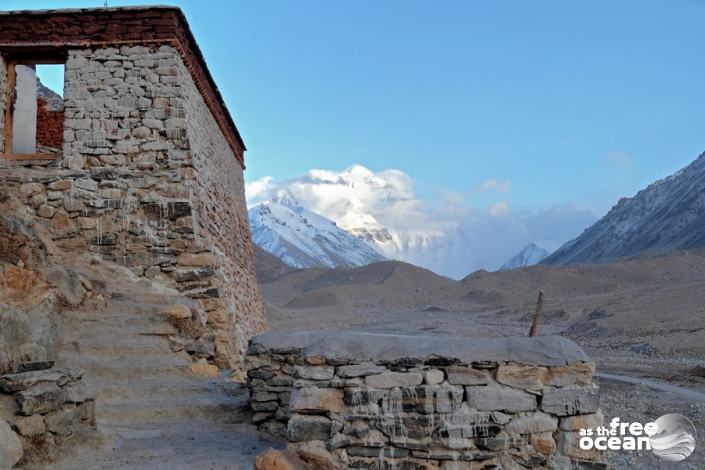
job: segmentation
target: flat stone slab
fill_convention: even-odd
[[[302,351],[301,355],[305,357],[324,357],[330,363],[338,363],[391,362],[411,358],[425,359],[434,356],[455,360],[463,364],[470,364],[474,362],[514,362],[520,364],[539,366],[563,366],[580,361],[590,362],[589,358],[576,343],[566,338],[558,336],[486,338],[460,338],[454,337],[389,335],[347,332],[296,332],[294,333],[274,333],[258,335],[251,339],[251,350],[292,351]]]
[[[45,383],[51,383],[62,386],[70,382],[75,382],[83,377],[84,371],[77,367],[66,367],[62,368],[26,372],[15,374],[8,374],[0,377],[0,390],[4,392],[9,393],[26,390],[35,385]]]

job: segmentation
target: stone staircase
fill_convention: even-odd
[[[230,373],[221,370],[218,379],[203,377],[192,373],[188,354],[179,355],[170,349],[168,335],[173,329],[164,318],[157,315],[158,310],[167,305],[183,303],[185,299],[166,294],[104,292],[102,300],[88,299],[77,309],[63,312],[58,365],[78,366],[85,370],[84,382],[97,390],[96,419],[104,438],[105,444],[97,457],[95,449],[78,449],[73,456],[61,460],[55,468],[87,469],[126,466],[133,468],[251,468],[254,456],[268,446],[260,441],[250,424],[251,418],[247,403],[247,393],[239,384],[228,381]]]

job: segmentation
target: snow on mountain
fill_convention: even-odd
[[[622,198],[605,216],[583,232],[579,237],[567,243],[543,261],[544,264],[565,265],[575,263],[606,263],[643,252],[664,252],[705,246],[705,163],[705,152],[693,162],[673,175],[652,184],[632,198]]]
[[[280,194],[266,202],[255,205],[248,210],[253,242],[265,250],[276,256],[290,266],[298,268],[320,267],[324,266],[331,267],[357,267],[388,259],[363,242],[337,226],[335,222],[302,207],[295,201],[284,194]]]
[[[533,243],[530,243],[503,265],[500,268],[500,270],[507,270],[520,267],[531,266],[537,264],[548,256],[549,256],[549,252]]]

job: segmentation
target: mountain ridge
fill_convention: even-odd
[[[540,263],[544,264],[563,265],[577,263],[608,263],[626,257],[645,252],[655,252],[662,253],[705,246],[705,232],[701,228],[705,226],[705,152],[690,164],[672,175],[657,181],[640,191],[633,198],[623,198],[602,218],[583,232],[579,237],[567,243]]]

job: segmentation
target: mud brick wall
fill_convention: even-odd
[[[38,147],[39,145],[57,149],[61,149],[63,144],[64,119],[64,115],[63,111],[49,111],[50,104],[49,100],[45,98],[37,98],[36,135],[36,140]]]
[[[61,157],[47,166],[25,161],[26,168],[0,165],[0,185],[10,204],[16,203],[23,218],[45,226],[59,247],[67,251],[90,251],[131,269],[136,275],[152,278],[199,302],[201,318],[217,339],[215,362],[221,368],[239,367],[250,336],[267,330],[265,313],[255,276],[244,192],[242,146],[232,144],[223,133],[176,47],[151,44],[115,47],[88,47],[68,50],[65,73],[63,143]],[[8,83],[0,74],[0,87]]]
[[[599,390],[591,381],[595,366],[575,343],[560,337],[481,339],[395,336],[348,333],[295,333],[261,335],[253,338],[245,360],[255,424],[267,435],[287,437],[290,448],[314,468],[347,468],[482,469],[501,468],[509,470],[557,468],[607,469],[602,452],[580,450],[579,429],[602,425],[602,415],[598,408]]]

